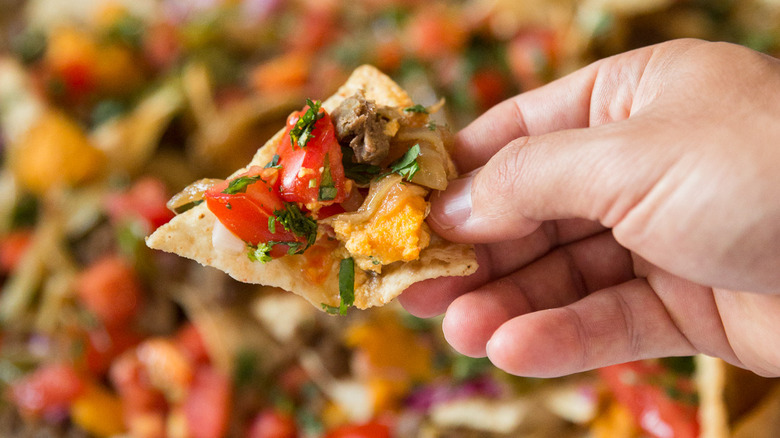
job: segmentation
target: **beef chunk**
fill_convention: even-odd
[[[332,116],[338,140],[343,145],[349,145],[354,151],[356,162],[378,165],[387,157],[389,150],[389,137],[384,131],[386,122],[377,112],[377,108],[374,102],[366,100],[362,93],[358,93],[346,99],[333,111]]]

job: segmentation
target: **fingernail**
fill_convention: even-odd
[[[449,229],[454,228],[463,224],[470,218],[472,209],[471,188],[473,179],[473,175],[468,175],[450,182],[446,190],[442,192],[438,192],[437,196],[433,203],[430,218],[434,222],[440,227],[444,229]]]

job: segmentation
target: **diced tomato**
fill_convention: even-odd
[[[188,430],[192,438],[220,438],[226,434],[231,408],[231,384],[228,378],[209,366],[201,366],[196,372],[188,395],[184,402],[183,408],[188,426]]]
[[[277,151],[281,168],[280,192],[283,199],[289,202],[298,202],[311,205],[324,202],[331,203],[339,203],[345,200],[348,194],[342,161],[342,155],[331,118],[325,111],[321,110],[322,118],[315,122],[311,137],[303,148],[297,144],[293,147],[290,132],[308,109],[308,105],[302,111],[293,113],[288,119],[287,128],[280,141]],[[323,175],[329,172],[336,192],[333,197],[326,200],[320,200],[320,192]]]
[[[602,368],[599,372],[619,403],[626,407],[632,413],[640,427],[651,436],[659,438],[673,436],[677,438],[693,438],[699,436],[699,425],[697,419],[697,406],[693,404],[674,399],[665,392],[664,388],[659,385],[657,377],[666,371],[656,364],[639,361]],[[681,377],[680,389],[685,390],[689,379]]]
[[[278,379],[278,383],[280,387],[285,393],[287,395],[292,398],[297,397],[300,393],[305,384],[311,381],[311,379],[303,368],[297,365],[291,365],[281,372]]]
[[[29,230],[17,230],[7,235],[0,240],[0,272],[7,273],[12,272],[19,263],[30,244],[33,233]]]
[[[507,55],[510,67],[516,78],[526,90],[538,87],[551,80],[558,61],[559,43],[554,32],[546,29],[531,29],[523,32],[513,39],[507,48]]]
[[[31,374],[14,383],[11,388],[13,400],[24,414],[34,416],[44,416],[55,415],[67,410],[75,399],[83,393],[85,387],[81,377],[71,366],[64,364],[54,364],[40,368]]]
[[[275,409],[266,409],[258,414],[252,421],[246,438],[295,438],[298,436],[296,423],[292,417]]]
[[[114,359],[127,350],[135,346],[142,340],[141,336],[130,329],[126,327],[111,327],[103,329],[89,331],[86,335],[85,358],[87,368],[93,374],[97,376],[102,376],[108,371]]]
[[[135,352],[127,352],[114,361],[110,370],[110,380],[122,399],[124,414],[126,423],[130,425],[132,418],[150,412],[156,412],[164,410],[166,404],[163,394],[152,387],[147,373]]]
[[[209,353],[207,348],[199,331],[195,325],[191,323],[188,323],[180,329],[176,335],[176,344],[189,358],[194,363],[207,363],[209,360]]]
[[[394,38],[388,38],[383,41],[379,41],[377,47],[376,45],[375,59],[377,67],[386,72],[391,72],[397,70],[402,64],[404,55],[402,46],[400,41]]]
[[[62,27],[54,31],[50,37],[45,56],[45,64],[52,76],[52,79],[64,85],[67,96],[74,99],[80,99],[92,92],[96,85],[95,68],[97,57],[97,44],[93,37],[85,31],[69,27]]]
[[[109,196],[106,200],[106,207],[111,218],[115,222],[120,222],[129,218],[143,220],[150,233],[173,218],[174,214],[166,207],[168,197],[165,185],[159,179],[151,177],[143,177],[134,183],[128,191]]]
[[[306,9],[298,24],[294,28],[296,31],[289,37],[288,42],[289,48],[293,51],[302,51],[310,53],[326,46],[336,38],[338,31],[340,27],[336,21],[334,11],[327,7],[321,7],[319,8],[310,8]],[[305,29],[305,31],[299,31],[299,29]]]
[[[433,61],[459,53],[466,42],[468,36],[464,26],[458,23],[457,17],[449,11],[436,7],[429,7],[423,9],[412,18],[406,30],[406,42],[412,53],[424,60]]]
[[[390,430],[388,426],[374,421],[357,425],[348,425],[337,428],[328,433],[325,438],[390,438]]]
[[[117,256],[106,256],[91,265],[78,276],[75,287],[77,295],[85,307],[96,315],[99,320],[107,327],[124,327],[136,315],[142,305],[143,295],[141,284],[134,271],[123,259]]]
[[[274,216],[274,211],[285,210],[284,202],[277,193],[275,187],[278,177],[278,169],[251,166],[247,172],[239,175],[231,180],[216,184],[207,190],[204,197],[209,210],[216,215],[219,220],[225,227],[242,240],[253,245],[271,241],[280,242],[306,242],[305,238],[286,230],[280,225],[274,227],[274,233],[268,227],[268,218]],[[243,192],[229,193],[224,193],[231,182],[246,177],[258,177],[261,178],[247,185]],[[278,244],[273,247],[269,254],[272,257],[280,257],[287,253],[287,246]]]
[[[508,90],[509,86],[505,77],[499,71],[491,69],[480,69],[472,76],[469,84],[471,93],[476,102],[479,109],[486,110],[502,101],[508,94]]]

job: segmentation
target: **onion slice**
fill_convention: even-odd
[[[235,253],[240,253],[246,251],[246,244],[229,230],[217,219],[215,219],[212,234],[212,244],[215,249]]]

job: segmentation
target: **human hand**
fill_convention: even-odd
[[[427,318],[447,310],[442,328],[453,348],[469,356],[488,356],[498,367],[518,375],[552,377],[637,359],[705,353],[766,376],[780,376],[780,98],[780,61],[739,46],[682,39],[604,59],[555,82],[500,103],[458,134],[454,159],[465,174],[433,200],[429,223],[436,232],[452,241],[475,243],[480,269],[469,278],[438,278],[412,286],[399,298],[407,311]]]

